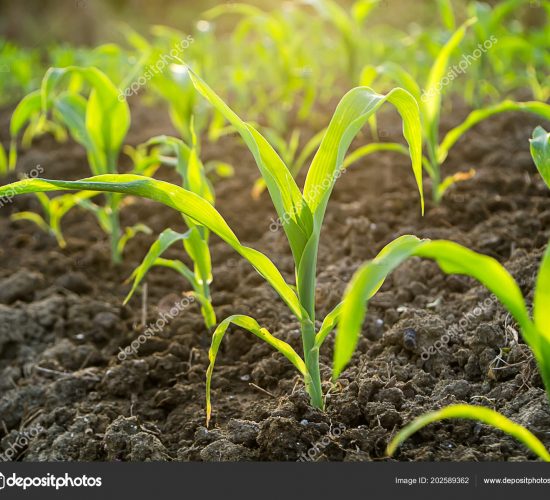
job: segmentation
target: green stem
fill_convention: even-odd
[[[121,236],[120,223],[118,207],[118,201],[116,195],[110,194],[107,196],[108,200],[108,204],[110,208],[109,213],[111,232],[110,236],[111,256],[113,263],[118,264],[122,262],[122,257],[119,248],[119,244]]]
[[[312,406],[320,409],[324,409],[324,404],[321,381],[319,361],[319,349],[314,346],[315,342],[315,329],[314,325],[310,320],[305,320],[301,325],[304,354],[304,358],[307,370],[307,374],[305,379],[306,389],[309,395]]]
[[[437,152],[436,148],[430,145],[428,140],[428,156],[432,171],[431,175],[432,183],[432,197],[435,204],[439,205],[441,198],[440,194],[439,194],[441,182],[441,174],[440,169],[441,167],[437,159]]]

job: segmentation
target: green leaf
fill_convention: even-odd
[[[315,347],[320,348],[328,335],[331,333],[336,326],[339,320],[341,311],[344,303],[340,303],[326,316],[318,332],[315,337]]]
[[[444,25],[447,30],[451,31],[455,30],[456,26],[455,17],[453,8],[451,0],[437,0],[438,7],[439,13]]]
[[[333,380],[338,377],[351,358],[356,347],[365,315],[367,301],[379,290],[387,276],[404,261],[413,254],[414,250],[424,243],[414,236],[402,236],[389,244],[381,251],[375,259],[364,265],[355,273],[346,290],[343,300],[338,328],[335,340],[333,368]]]
[[[548,396],[550,399],[550,244],[546,250],[540,266],[534,294],[533,309],[533,315],[534,325],[540,338],[539,344],[540,350],[537,360],[542,377],[544,381]]]
[[[47,233],[50,233],[50,228],[46,222],[43,217],[34,212],[24,211],[20,212],[11,215],[10,219],[14,221],[19,221],[23,220],[32,222],[38,226],[41,230]]]
[[[437,154],[439,163],[443,163],[447,157],[449,151],[464,133],[480,122],[494,115],[505,112],[518,111],[522,111],[535,114],[547,120],[550,120],[550,105],[540,102],[535,101],[525,102],[518,102],[506,100],[505,101],[482,109],[476,110],[470,113],[464,122],[449,131],[444,138],[439,147]]]
[[[164,204],[180,212],[206,227],[227,243],[248,261],[262,275],[281,297],[299,320],[307,317],[294,291],[285,281],[273,263],[263,254],[249,247],[242,245],[236,236],[216,209],[209,203],[197,195],[178,186],[165,182],[137,175],[107,174],[84,179],[80,181],[60,181],[41,179],[34,179],[17,182],[0,188],[0,197],[6,193],[12,190],[17,194],[63,190],[85,190],[126,194],[150,199]]]
[[[3,176],[7,174],[8,170],[8,161],[5,149],[2,143],[0,143],[0,176]]]
[[[264,179],[280,220],[287,235],[296,263],[300,260],[302,253],[312,228],[312,218],[311,213],[290,171],[269,143],[255,128],[241,120],[205,82],[189,69],[192,80],[198,92],[232,124],[239,133],[253,155]]]
[[[129,227],[126,227],[123,234],[118,242],[118,253],[122,254],[128,242],[140,233],[147,234],[152,234],[152,230],[147,226],[141,223],[139,223]]]
[[[550,188],[550,133],[546,132],[541,126],[534,128],[533,136],[530,140],[530,147],[532,156],[536,166],[548,187]]]
[[[390,61],[377,66],[368,65],[363,68],[361,79],[361,85],[364,86],[371,87],[378,76],[383,76],[390,79],[394,83],[408,91],[418,102],[420,102],[422,93],[418,84],[411,74],[398,64],[394,63]]]
[[[10,135],[14,140],[28,121],[29,122],[32,117],[38,115],[41,110],[41,96],[40,91],[33,91],[22,99],[13,112],[10,123]]]
[[[450,57],[462,40],[468,27],[477,20],[474,18],[468,20],[459,27],[447,42],[441,49],[431,68],[424,91],[421,97],[424,121],[424,125],[427,129],[426,134],[428,142],[428,147],[435,152],[438,142],[439,130],[439,119],[441,107],[442,94],[441,83],[447,69]]]
[[[196,283],[194,274],[192,270],[182,262],[178,260],[174,260],[161,258],[158,258],[154,261],[153,266],[158,266],[168,268],[173,270],[177,272],[181,275],[194,287],[199,288],[197,283]]]
[[[533,315],[535,325],[547,338],[550,342],[550,243],[545,252],[540,266],[535,289],[534,300],[534,306]]]
[[[211,416],[211,381],[218,351],[222,340],[231,323],[246,330],[252,333],[267,343],[287,358],[297,369],[304,377],[307,372],[305,363],[291,346],[285,342],[276,338],[265,329],[261,327],[253,318],[243,315],[234,315],[227,318],[220,323],[213,334],[211,346],[209,352],[209,359],[210,363],[207,370],[206,381],[206,422],[208,427]]]
[[[496,428],[515,438],[523,444],[545,462],[550,462],[550,454],[545,448],[539,439],[524,427],[514,422],[495,411],[484,407],[464,404],[447,406],[440,410],[422,415],[409,424],[396,435],[392,440],[387,449],[387,455],[392,456],[400,445],[413,434],[424,427],[434,422],[446,419],[457,418],[473,420],[479,421]]]
[[[501,264],[493,258],[477,253],[453,242],[444,240],[422,241],[412,236],[402,236],[386,246],[374,260],[363,265],[355,274],[346,291],[335,345],[333,375],[335,379],[349,361],[355,349],[365,315],[367,302],[379,288],[388,274],[409,257],[416,256],[435,260],[445,273],[466,275],[474,278],[488,288],[512,314],[522,329],[523,337],[532,349],[538,361],[542,359],[541,339],[534,328],[529,316],[524,299],[516,282]]]
[[[413,170],[421,198],[422,212],[424,204],[422,184],[422,136],[420,118],[418,106],[412,95],[403,89],[399,88],[394,89],[384,96],[376,93],[367,87],[357,87],[348,92],[339,103],[319,148],[313,160],[307,176],[304,188],[304,197],[314,214],[316,230],[320,229],[330,194],[337,179],[341,173],[345,155],[353,139],[372,114],[386,101],[392,103],[400,114],[403,120],[403,132],[409,146]]]
[[[376,143],[372,144],[368,144],[359,148],[346,156],[343,167],[347,168],[361,159],[377,152],[386,151],[397,152],[407,156],[409,156],[409,152],[407,148],[401,144],[397,143]]]
[[[67,78],[82,78],[90,85],[92,89],[87,100],[85,120],[86,131],[96,150],[101,152],[104,156],[99,164],[91,165],[94,174],[113,173],[116,169],[116,165],[119,153],[130,124],[130,113],[128,105],[125,99],[120,97],[119,91],[106,75],[98,69],[93,67],[84,68],[75,66],[64,68],[50,68],[43,79],[41,90],[42,105],[45,112],[55,100],[54,90]]]

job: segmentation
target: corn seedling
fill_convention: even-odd
[[[119,154],[130,123],[130,112],[126,100],[120,99],[118,90],[105,74],[95,68],[68,67],[66,68],[51,68],[44,77],[40,90],[35,91],[24,98],[14,111],[10,125],[10,131],[12,139],[11,157],[15,159],[16,139],[26,124],[42,132],[45,123],[50,123],[68,129],[73,139],[85,148],[91,172],[95,175],[116,173]],[[119,212],[123,200],[119,194],[108,194],[106,206],[99,206],[92,203],[87,195],[79,194],[72,203],[67,197],[54,201],[50,204],[43,200],[41,202],[48,219],[48,225],[61,243],[63,241],[58,224],[61,218],[70,208],[79,205],[91,210],[97,217],[101,227],[110,237],[112,260],[116,263],[121,262],[121,250],[131,236],[140,231],[135,227],[123,232],[120,227]],[[33,220],[44,227],[36,216],[31,218],[28,214],[21,217]],[[83,91],[86,86],[90,88],[88,95],[84,98]],[[60,90],[64,83],[66,90]]]
[[[345,50],[347,58],[347,69],[348,75],[351,81],[356,81],[358,68],[358,60],[360,53],[366,49],[364,42],[366,36],[362,32],[362,27],[370,13],[380,0],[358,0],[354,2],[349,10],[342,7],[336,2],[332,0],[303,0],[304,3],[313,6],[320,16],[335,27],[341,37]]]
[[[550,245],[547,249],[542,260],[534,293],[533,316],[529,314],[525,300],[517,283],[501,264],[492,258],[475,252],[453,242],[442,240],[437,241],[421,240],[413,236],[402,236],[385,247],[374,260],[365,264],[356,272],[349,285],[345,294],[335,341],[334,366],[333,376],[337,377],[348,363],[355,349],[366,312],[367,302],[380,287],[388,275],[407,259],[414,256],[434,260],[445,273],[466,275],[479,281],[495,295],[511,314],[519,325],[524,339],[533,353],[550,400]],[[517,437],[517,424],[512,427],[504,420],[475,407],[464,407],[457,415],[468,415],[474,419],[484,415],[483,421],[490,423]],[[398,438],[399,442],[406,438],[418,425],[422,426],[436,418],[432,415],[410,425]],[[530,442],[536,444],[525,429],[523,443]],[[448,414],[443,409],[441,413],[435,413],[443,418],[454,415],[451,410]],[[539,456],[548,458],[548,454],[539,454]],[[530,449],[540,449],[537,444]],[[390,451],[394,449],[394,445],[390,445]]]
[[[208,330],[212,328],[217,324],[215,313],[211,303],[210,286],[212,279],[212,272],[211,259],[208,245],[209,231],[207,227],[198,223],[192,218],[183,214],[184,220],[189,229],[184,233],[179,233],[171,229],[166,229],[153,244],[142,262],[134,271],[129,280],[133,280],[132,287],[124,302],[128,302],[150,269],[156,266],[172,269],[181,275],[193,287],[193,295],[201,305],[201,312]],[[215,200],[212,186],[206,175],[205,169],[197,154],[196,137],[193,133],[193,142],[191,147],[187,146],[184,142],[176,138],[162,136],[149,140],[144,146],[145,148],[159,146],[169,149],[175,156],[175,162],[171,158],[157,157],[162,161],[174,164],[183,181],[182,186],[188,191],[194,193],[213,205]],[[178,259],[166,259],[162,256],[170,247],[182,241],[187,254],[193,262],[193,271]],[[193,128],[191,124],[191,133]]]
[[[58,196],[50,199],[45,193],[35,193],[45,216],[42,216],[36,212],[26,211],[16,213],[11,216],[11,220],[18,221],[24,220],[32,222],[45,232],[55,237],[60,248],[66,248],[66,242],[61,229],[61,222],[66,213],[81,202],[98,194],[95,192],[81,192],[76,194],[67,194]]]
[[[447,189],[457,182],[466,180],[472,177],[475,173],[473,169],[468,172],[462,172],[442,178],[441,167],[447,158],[451,149],[467,131],[481,122],[493,116],[505,112],[522,111],[531,113],[550,121],[550,105],[539,101],[519,102],[508,100],[472,111],[463,122],[450,130],[440,142],[439,137],[439,128],[442,104],[442,98],[444,82],[451,83],[456,77],[448,68],[449,59],[464,37],[468,27],[476,22],[474,18],[467,21],[457,29],[440,51],[432,66],[423,91],[420,86],[410,74],[400,66],[390,63],[376,67],[368,66],[364,68],[361,78],[361,85],[370,85],[380,75],[387,77],[409,91],[419,102],[421,112],[427,155],[423,160],[424,167],[432,181],[432,194],[435,203],[439,203]],[[354,152],[354,156],[356,160],[365,155]],[[366,155],[373,151],[365,151]]]
[[[230,316],[222,321],[215,330],[209,354],[210,363],[207,373],[207,420],[210,420],[211,410],[210,390],[212,375],[219,347],[230,324],[234,324],[261,338],[288,359],[303,377],[312,405],[318,408],[324,408],[319,359],[319,352],[325,339],[335,326],[341,306],[328,313],[317,332],[315,327],[316,313],[315,300],[317,255],[323,220],[330,195],[339,176],[346,152],[352,140],[367,121],[386,101],[395,106],[403,120],[403,133],[409,145],[412,166],[423,206],[420,117],[417,103],[407,91],[397,87],[383,96],[366,87],[355,87],[344,96],[337,107],[317,152],[311,163],[303,190],[299,189],[288,168],[263,136],[249,124],[241,120],[203,80],[190,71],[195,87],[237,130],[252,153],[265,181],[294,258],[296,287],[290,286],[268,257],[258,251],[243,245],[209,201],[182,187],[142,176],[107,174],[76,181],[57,181],[34,179],[25,184],[17,183],[0,188],[0,196],[9,189],[18,194],[59,190],[90,190],[133,195],[155,200],[173,208],[217,235],[248,261],[279,295],[299,321],[302,335],[303,358],[288,344],[276,338],[251,317],[243,315]],[[336,369],[340,370],[340,361],[335,359]]]

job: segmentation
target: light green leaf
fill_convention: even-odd
[[[452,54],[464,37],[468,27],[476,22],[475,17],[464,22],[454,33],[440,51],[431,68],[422,97],[423,107],[426,120],[425,126],[430,127],[430,134],[435,141],[437,137],[437,128],[438,128],[442,94],[440,86],[448,66],[449,60]]]
[[[425,242],[413,236],[402,236],[389,244],[380,252],[376,258],[364,265],[355,273],[346,290],[342,303],[338,328],[335,340],[333,371],[333,380],[338,377],[351,358],[356,347],[365,315],[367,302],[379,289],[388,275],[404,261],[413,254],[414,250]]]
[[[366,87],[357,87],[348,92],[339,103],[319,148],[313,160],[307,176],[304,188],[304,197],[314,214],[316,230],[319,231],[330,194],[337,179],[341,173],[345,155],[353,139],[372,114],[386,101],[392,103],[400,114],[403,120],[403,132],[409,146],[413,170],[421,198],[422,212],[424,203],[422,184],[422,138],[420,118],[418,106],[412,95],[403,89],[397,88],[383,96]]]
[[[287,358],[297,369],[304,377],[307,372],[304,362],[292,347],[285,342],[278,339],[271,334],[266,329],[261,327],[253,318],[243,315],[234,315],[227,318],[220,323],[213,334],[211,346],[209,352],[209,359],[210,363],[207,370],[206,381],[206,422],[208,427],[211,416],[211,381],[218,351],[222,340],[231,323],[246,330],[252,333],[267,343]]]
[[[8,161],[5,149],[2,143],[0,143],[0,176],[3,176],[7,174],[8,170]]]
[[[368,144],[359,148],[346,156],[343,167],[347,168],[361,159],[377,152],[386,151],[397,152],[407,156],[409,156],[409,152],[407,148],[401,144],[397,143],[375,143],[371,144]]]
[[[23,220],[32,222],[38,226],[41,230],[47,233],[50,233],[50,228],[42,216],[34,212],[24,211],[20,212],[11,215],[10,219],[14,221],[19,221]]]
[[[546,132],[541,126],[534,128],[533,136],[530,140],[530,148],[532,156],[536,166],[548,187],[550,188],[550,133]]]
[[[524,102],[516,102],[507,100],[486,108],[476,110],[470,113],[464,122],[449,131],[444,138],[439,147],[437,154],[439,163],[443,163],[447,157],[449,151],[464,133],[480,122],[494,115],[505,112],[518,111],[522,111],[535,114],[547,120],[550,120],[550,105],[536,101]]]
[[[396,435],[392,440],[387,449],[387,455],[392,456],[400,445],[413,434],[424,427],[434,422],[446,419],[451,419],[459,418],[479,421],[496,428],[515,438],[523,444],[545,462],[550,462],[550,454],[538,438],[524,427],[514,422],[495,411],[484,407],[463,404],[447,406],[440,410],[422,415],[409,424]]]
[[[120,239],[118,243],[118,250],[119,254],[122,254],[128,242],[140,233],[147,234],[151,234],[152,230],[147,226],[143,224],[139,223],[129,227],[126,227],[123,234]]]
[[[10,123],[10,134],[13,139],[15,139],[25,125],[25,124],[29,122],[32,117],[38,115],[41,110],[41,96],[40,91],[33,91],[22,99],[13,112]]]
[[[451,0],[437,0],[438,8],[440,16],[446,29],[450,31],[454,31],[456,27],[455,17],[453,8]]]
[[[200,223],[216,234],[233,248],[249,262],[268,282],[277,292],[296,316],[300,319],[306,318],[307,314],[302,308],[294,291],[286,282],[272,262],[263,254],[249,247],[242,245],[236,236],[216,209],[209,203],[197,195],[173,184],[145,177],[134,175],[107,174],[84,179],[80,181],[59,181],[40,179],[27,180],[14,183],[0,188],[0,197],[6,193],[12,190],[17,194],[63,190],[85,190],[126,194],[151,199],[169,206]]]
[[[379,288],[388,274],[409,257],[418,256],[435,260],[446,274],[461,274],[475,278],[490,290],[512,314],[521,327],[524,338],[532,349],[538,361],[542,359],[542,339],[538,336],[530,319],[523,296],[517,284],[510,274],[495,259],[475,252],[453,242],[443,240],[429,241],[422,241],[412,236],[402,236],[386,246],[374,260],[363,265],[355,274],[346,291],[335,345],[333,375],[335,379],[349,361],[355,349],[365,315],[367,302]]]
[[[315,337],[315,347],[320,348],[328,335],[331,333],[336,326],[339,320],[341,311],[344,303],[340,303],[326,316],[318,332]]]

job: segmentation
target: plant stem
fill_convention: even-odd
[[[112,194],[107,195],[108,200],[107,201],[110,209],[109,211],[109,215],[111,231],[110,237],[111,251],[111,256],[113,263],[118,264],[123,260],[119,248],[119,244],[121,236],[120,223],[118,207],[118,200],[116,195]]]
[[[429,161],[431,165],[432,171],[431,177],[432,181],[432,198],[435,204],[439,205],[441,198],[439,193],[439,189],[441,184],[441,173],[440,169],[441,167],[437,159],[437,153],[434,147],[428,144],[428,155]]]
[[[319,359],[319,352],[318,348],[314,347],[315,341],[315,329],[314,325],[311,321],[307,320],[302,322],[301,329],[304,352],[304,358],[307,370],[307,374],[305,378],[306,389],[310,397],[311,405],[317,408],[323,409],[324,403],[321,382]]]

